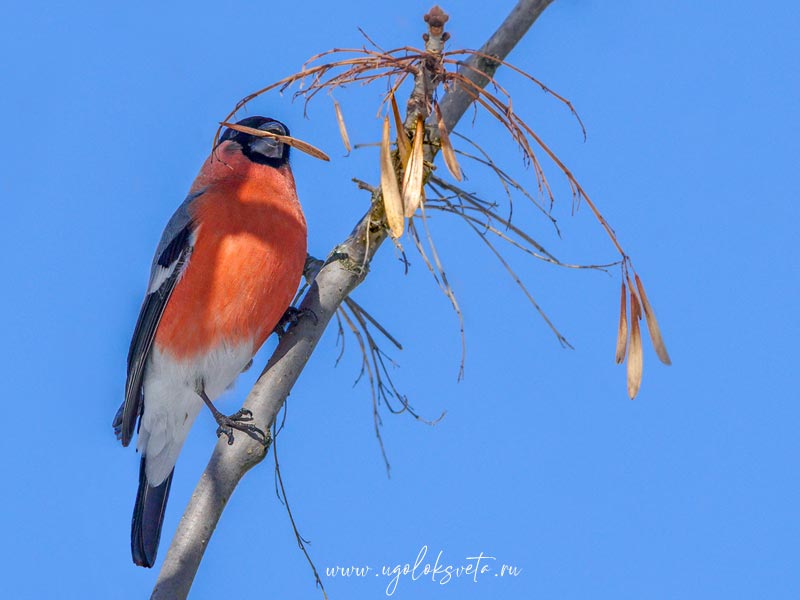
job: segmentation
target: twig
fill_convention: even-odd
[[[280,469],[277,451],[277,432],[274,424],[273,431],[272,445],[275,467],[275,474],[280,493],[279,498],[286,508],[295,537],[299,547],[303,553],[312,570],[317,585],[320,589],[325,600],[329,599],[316,567],[305,546],[311,542],[302,537],[298,529],[289,503]]]

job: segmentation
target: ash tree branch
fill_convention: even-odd
[[[554,0],[520,0],[501,25],[480,49],[479,54],[496,57],[500,61],[504,60],[541,14]],[[468,93],[461,84],[456,83],[453,89],[445,95],[440,104],[446,129],[452,131],[474,99],[474,93]],[[483,56],[474,55],[459,69],[459,73],[481,88],[485,87],[500,65],[499,62],[492,61]],[[487,75],[482,77],[481,72]]]
[[[333,250],[323,265],[312,260],[307,264],[306,277],[314,280],[298,308],[312,311],[316,318],[303,318],[283,336],[259,378],[245,400],[244,407],[252,411],[255,423],[264,431],[268,431],[319,341],[329,322],[345,299],[366,277],[370,261],[388,235],[381,218],[380,197],[377,190],[373,195],[372,207],[358,223],[345,241]],[[179,600],[187,597],[205,550],[227,502],[245,473],[265,458],[268,448],[246,436],[238,436],[235,443],[229,447],[225,439],[220,439],[179,523],[151,596],[153,600]],[[481,53],[504,59],[552,0],[520,0],[503,23],[481,49]],[[448,130],[452,130],[473,100],[473,96],[457,85],[442,98],[441,109]],[[489,80],[475,72],[476,67],[491,75],[497,69],[498,63],[472,56],[472,69],[461,67],[462,74],[483,88]],[[257,546],[240,550],[261,552],[261,548]]]

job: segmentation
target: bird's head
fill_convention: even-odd
[[[252,162],[268,165],[277,168],[289,162],[290,146],[272,137],[261,137],[229,128],[226,128],[219,139],[219,146],[227,141],[238,146],[243,154]],[[288,128],[282,123],[273,119],[260,116],[252,116],[237,122],[236,125],[273,133],[282,136],[290,136]]]

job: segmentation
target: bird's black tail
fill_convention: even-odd
[[[146,457],[142,457],[140,465],[139,483],[132,521],[131,542],[131,548],[133,561],[137,566],[152,567],[155,561],[159,543],[166,505],[174,472],[174,469],[160,485],[154,487],[149,485],[146,476]]]

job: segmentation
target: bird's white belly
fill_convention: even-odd
[[[202,382],[207,396],[214,401],[232,384],[253,356],[253,343],[249,342],[237,345],[220,344],[205,354],[190,359],[176,360],[173,356],[154,345],[146,365],[143,384],[144,400],[144,410],[141,420],[137,448],[146,458],[146,475],[150,486],[156,486],[165,480],[174,467],[179,453],[193,423],[204,404],[196,391],[198,382]]]

